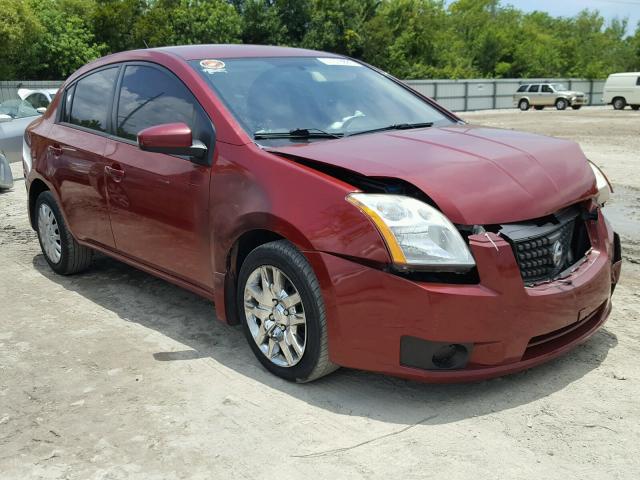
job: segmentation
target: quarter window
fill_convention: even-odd
[[[48,107],[49,103],[50,103],[47,98],[44,94],[38,92],[30,95],[25,100],[34,108]]]
[[[518,88],[517,92],[525,92],[529,86],[530,85],[523,85]]]
[[[533,85],[529,88],[529,92],[538,92],[539,90],[539,85]]]
[[[118,67],[114,67],[96,72],[83,78],[76,83],[75,92],[71,106],[69,122],[73,124],[94,130],[103,132],[107,131],[109,107],[109,103],[114,87],[118,71]]]
[[[136,65],[126,67],[119,95],[117,111],[117,126],[116,133],[119,137],[132,140],[136,140],[138,133],[145,128],[166,123],[183,122],[191,128],[196,139],[199,131],[205,123],[204,114],[190,91],[178,80],[170,74],[157,68]]]
[[[640,77],[637,77],[636,84],[636,85],[640,86]]]

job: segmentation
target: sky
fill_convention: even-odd
[[[545,11],[554,16],[572,16],[584,9],[597,10],[602,14],[605,19],[609,20],[616,17],[621,18],[627,17],[629,20],[628,34],[633,33],[637,24],[640,20],[640,0],[502,0],[501,3],[506,4],[510,4],[519,9],[527,12],[536,10],[541,11]]]

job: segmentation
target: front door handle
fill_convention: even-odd
[[[112,178],[114,182],[120,182],[124,178],[125,174],[124,170],[117,166],[110,166],[108,165],[104,167],[104,169],[105,173]]]

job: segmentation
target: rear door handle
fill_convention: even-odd
[[[114,182],[119,182],[124,178],[125,174],[124,170],[117,166],[110,166],[108,165],[104,167],[104,172],[114,180]]]
[[[63,152],[63,148],[59,145],[58,144],[54,144],[49,146],[49,150],[51,151],[53,155],[57,157],[61,156]]]

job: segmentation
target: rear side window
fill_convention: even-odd
[[[538,92],[539,90],[539,85],[533,85],[529,88],[529,92]]]
[[[96,72],[83,78],[76,83],[70,110],[69,122],[73,124],[94,130],[103,132],[107,131],[108,126],[109,102],[113,91],[117,76],[118,68],[114,67]]]
[[[530,85],[523,85],[518,88],[517,92],[525,92],[529,86]]]
[[[542,88],[542,92],[547,93],[551,93],[554,91],[547,85],[543,85]]]
[[[636,85],[640,86],[640,77],[637,77],[636,81]]]
[[[38,92],[30,95],[25,100],[34,108],[39,108],[48,106],[50,102],[44,94]]]
[[[195,137],[205,122],[204,115],[197,101],[186,87],[174,76],[157,68],[135,65],[126,67],[119,94],[117,110],[117,126],[116,133],[119,137],[135,141],[138,133],[145,128],[166,123],[182,122],[187,124],[192,130]]]

